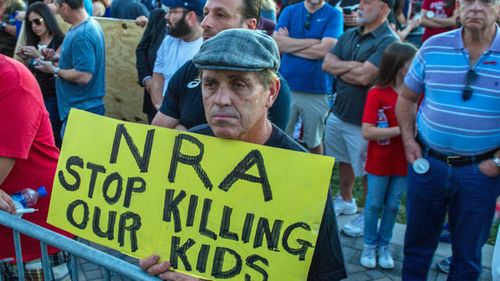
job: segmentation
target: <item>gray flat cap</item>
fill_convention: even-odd
[[[277,71],[280,63],[279,50],[274,40],[266,34],[260,31],[256,31],[245,29],[229,29],[219,33],[213,37],[204,42],[199,51],[194,57],[193,61],[198,69],[223,70],[253,72],[269,69]]]

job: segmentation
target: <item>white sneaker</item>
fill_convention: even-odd
[[[339,216],[343,214],[351,215],[356,213],[357,211],[357,207],[355,199],[353,198],[351,202],[346,202],[348,201],[343,200],[341,196],[337,196],[334,200],[333,202],[336,215]]]
[[[365,214],[361,213],[348,223],[346,224],[341,228],[342,232],[348,236],[353,237],[359,237],[363,236],[364,232],[364,215]]]
[[[391,253],[390,247],[387,245],[388,246],[383,246],[379,247],[378,258],[378,263],[381,268],[386,269],[393,269],[394,267],[394,262]]]
[[[376,266],[376,246],[372,246],[364,244],[364,248],[360,259],[360,264],[364,267],[371,269],[375,268]]]

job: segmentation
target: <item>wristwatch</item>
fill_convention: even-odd
[[[55,67],[54,70],[54,77],[58,77],[58,74],[60,70],[60,67]]]
[[[496,167],[499,168],[500,168],[500,158],[498,156],[494,155],[493,159],[492,159],[495,164]]]
[[[2,21],[1,23],[0,21],[0,31],[2,31],[6,28],[7,24],[7,23]]]

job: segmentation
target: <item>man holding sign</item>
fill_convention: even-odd
[[[204,43],[199,52],[193,60],[197,68],[201,70],[201,79],[203,102],[208,125],[203,125],[192,128],[192,132],[229,139],[234,139],[252,143],[298,151],[306,151],[268,120],[268,110],[277,98],[280,86],[279,79],[276,74],[279,67],[279,51],[272,38],[259,32],[242,29],[231,29],[222,32]],[[325,280],[339,280],[346,277],[343,259],[338,236],[336,222],[332,208],[331,196],[328,195],[322,219],[308,276],[308,280],[320,281]],[[140,266],[151,274],[156,275],[165,280],[200,280],[181,273],[170,271],[171,264],[167,262],[158,263],[158,254],[140,260]]]

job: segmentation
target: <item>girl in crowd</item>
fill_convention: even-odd
[[[14,52],[16,41],[16,22],[15,18],[18,11],[25,11],[25,6],[23,0],[0,0],[0,53],[8,56],[12,57]]]
[[[55,50],[58,52],[64,38],[64,35],[58,25],[54,16],[48,6],[42,2],[36,2],[29,6],[25,19],[26,46],[21,46],[17,53],[24,61],[36,78],[42,91],[45,104],[48,111],[53,131],[55,141],[57,146],[60,147],[61,141],[60,135],[61,123],[57,106],[57,100],[55,86],[55,80],[54,75],[42,72],[36,69],[37,59],[43,59],[42,50],[46,48]]]
[[[364,249],[360,261],[361,265],[368,268],[375,268],[377,264],[384,269],[394,269],[394,263],[389,246],[401,199],[406,187],[407,164],[400,132],[395,114],[395,107],[398,96],[403,87],[403,79],[417,50],[412,44],[396,42],[387,47],[380,66],[376,86],[369,90],[365,106],[362,122],[362,132],[365,139],[369,140],[365,170],[368,174],[368,190],[364,214]],[[379,214],[382,210],[380,228],[377,223]],[[378,249],[378,261],[377,258],[377,247]]]

